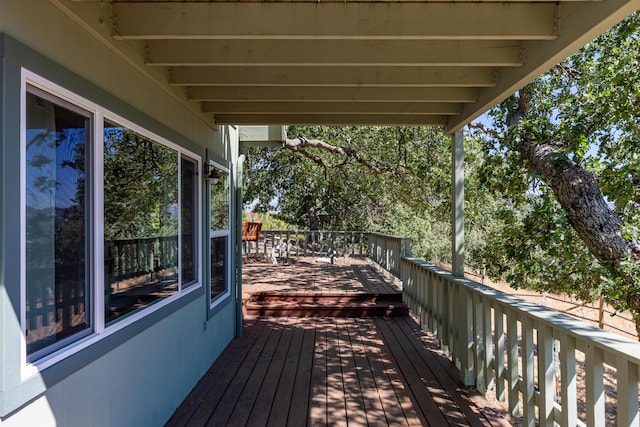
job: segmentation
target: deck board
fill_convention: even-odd
[[[200,426],[205,424],[211,415],[212,409],[224,391],[227,383],[231,381],[238,367],[251,348],[255,339],[261,334],[265,324],[254,319],[249,319],[244,326],[247,332],[243,340],[234,340],[221,355],[217,360],[217,364],[213,365],[201,379],[198,384],[172,416],[171,421],[172,426]]]
[[[317,319],[311,319],[306,319],[303,325],[304,329],[304,333],[302,342],[299,353],[298,363],[296,369],[295,379],[291,403],[295,400],[295,404],[291,404],[288,415],[287,426],[294,427],[305,425],[308,417],[310,397],[311,382],[313,367],[313,358],[307,355],[313,354],[315,343],[317,323]]]
[[[381,397],[381,393],[377,388],[368,355],[375,355],[375,350],[369,351],[363,341],[358,328],[357,322],[353,319],[347,319],[346,321],[351,343],[353,354],[353,368],[356,374],[358,386],[361,390],[360,395],[362,400],[363,408],[365,412],[367,425],[375,427],[380,427],[388,425]]]
[[[246,327],[244,337],[233,341],[169,421],[166,426],[228,425],[233,426],[285,426],[363,425],[375,426],[394,425],[475,426],[508,425],[477,393],[460,386],[457,380],[455,368],[433,345],[411,318],[276,318],[260,317]]]
[[[289,330],[291,333],[290,341],[282,364],[280,377],[269,381],[277,381],[277,386],[274,392],[275,398],[270,407],[258,411],[254,408],[248,425],[260,425],[260,418],[264,421],[262,414],[269,413],[266,425],[275,427],[286,426],[295,385],[301,349],[303,348],[304,333],[307,328],[306,321],[300,325],[297,329],[293,323],[289,324]]]
[[[315,334],[315,339],[313,355],[313,360],[311,380],[309,394],[310,407],[309,408],[309,425],[313,426],[318,425],[327,425],[327,334],[328,322],[324,319],[319,319],[316,325]]]

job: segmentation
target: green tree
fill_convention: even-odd
[[[637,72],[640,58],[640,16],[636,13],[518,92],[491,112],[491,127],[473,126],[481,131],[485,148],[482,177],[484,184],[512,202],[511,210],[495,212],[507,224],[478,257],[482,257],[495,275],[508,274],[513,285],[572,294],[587,300],[602,295],[619,310],[630,309],[640,332],[640,286],[638,282],[640,250],[638,238],[640,165],[638,155],[640,144],[640,77]]]
[[[450,243],[450,138],[442,134],[441,129],[425,127],[310,127],[289,127],[288,139],[283,149],[260,149],[250,152],[245,183],[245,199],[257,211],[278,210],[280,218],[295,226],[309,228],[356,229],[406,235],[414,240],[414,255],[433,260],[449,261],[451,256]],[[474,168],[468,179],[468,193],[483,197],[483,203],[469,203],[470,209],[484,214],[488,206],[494,206],[491,197],[474,184],[478,182]],[[470,215],[468,230],[469,240],[481,246],[485,240],[477,233],[485,233],[490,226],[484,219]],[[467,149],[467,155],[472,159],[480,153],[481,144],[473,143]]]
[[[178,162],[177,152],[135,132],[117,125],[105,126],[104,167],[104,231],[106,240],[177,235],[177,206],[178,184],[177,178]]]

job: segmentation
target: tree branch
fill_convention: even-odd
[[[504,140],[504,137],[493,129],[490,129],[483,125],[484,124],[478,123],[473,122],[468,124],[469,129],[474,129],[478,130],[482,132],[490,137],[500,141]]]
[[[341,167],[345,165],[346,161],[333,165],[325,163],[321,158],[303,149],[309,147],[325,150],[331,153],[351,158],[372,171],[379,174],[385,172],[397,172],[394,168],[388,167],[381,167],[364,158],[359,152],[351,148],[339,147],[320,140],[312,139],[308,139],[303,136],[293,139],[286,139],[284,143],[284,148],[301,154],[313,161],[324,168]]]

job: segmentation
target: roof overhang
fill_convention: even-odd
[[[267,125],[314,124],[337,125],[437,125],[450,133],[456,131],[639,8],[640,0],[562,1],[413,1],[307,2],[146,1],[50,0],[121,56],[194,111],[220,124]]]

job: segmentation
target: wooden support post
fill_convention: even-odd
[[[459,277],[464,277],[464,175],[464,142],[463,131],[459,129],[452,137],[452,275]]]

